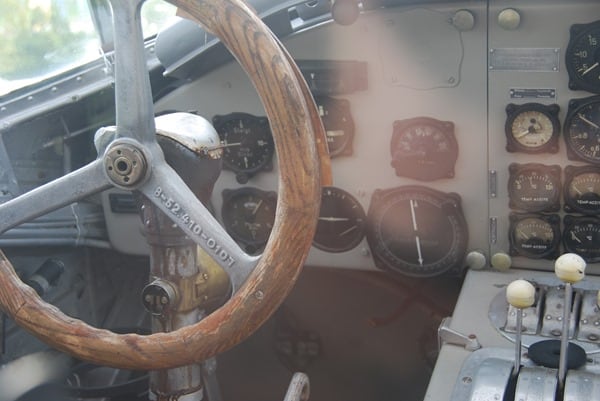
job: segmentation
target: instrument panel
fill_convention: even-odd
[[[566,6],[557,1],[532,0],[518,7],[507,1],[495,2],[488,7],[487,1],[428,3],[427,7],[401,6],[363,12],[354,24],[342,26],[330,21],[300,32],[283,41],[300,67],[313,66],[303,73],[315,95],[315,100],[325,128],[334,177],[333,188],[324,188],[323,207],[315,242],[307,261],[309,265],[363,269],[382,269],[397,274],[426,277],[438,274],[460,274],[464,268],[490,267],[496,255],[505,255],[515,268],[552,269],[549,261],[568,249],[580,249],[595,272],[598,252],[594,244],[600,201],[600,88],[597,81],[600,74],[600,13],[589,12],[598,5],[591,0],[576,0]],[[215,188],[214,203],[218,218],[224,222],[222,193],[246,187],[277,194],[277,154],[268,155],[272,145],[253,128],[264,126],[264,111],[250,83],[234,62],[196,79],[165,97],[157,105],[158,109],[194,110],[214,121],[230,159]],[[428,213],[436,217],[440,237],[417,245],[422,235],[414,229],[411,210],[424,210],[428,197],[458,205],[447,209],[432,206]],[[336,66],[361,64],[361,77],[336,70]],[[387,192],[404,199],[393,205],[381,200]],[[258,150],[252,150],[239,135],[241,131]],[[518,21],[506,21],[501,15],[518,15]],[[208,92],[220,94],[209,99],[196,94]],[[381,229],[390,222],[396,221],[394,229]]]

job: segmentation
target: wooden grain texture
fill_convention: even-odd
[[[98,364],[131,369],[152,370],[169,368],[198,362],[228,349],[248,337],[273,313],[294,285],[311,245],[319,211],[320,195],[320,164],[314,137],[325,138],[320,119],[304,82],[275,38],[247,6],[241,0],[172,0],[171,2],[202,23],[206,29],[217,35],[231,51],[252,80],[261,98],[270,121],[279,161],[279,200],[271,238],[259,263],[247,281],[226,304],[197,324],[169,333],[158,333],[148,336],[132,334],[118,335],[106,330],[93,328],[79,320],[68,317],[54,307],[43,302],[33,290],[20,281],[6,257],[0,253],[0,301],[4,310],[20,325],[54,347],[81,358]]]

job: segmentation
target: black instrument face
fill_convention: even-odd
[[[353,141],[355,129],[354,123],[350,109],[350,104],[347,100],[328,97],[317,97],[315,100],[326,134],[329,153],[332,158],[343,155],[351,155],[353,151]]]
[[[548,215],[520,214],[510,213],[509,218],[510,222],[509,235],[510,251],[511,255],[522,256],[534,259],[538,259],[543,258],[552,259],[558,256],[560,239],[560,220],[558,215]]]
[[[565,204],[564,209],[568,212],[576,212],[586,214],[600,214],[600,167],[594,166],[578,166],[580,167],[569,166],[565,167],[565,177],[564,194]]]
[[[251,187],[245,187],[233,190],[223,190],[223,197],[222,216],[225,229],[231,236],[235,240],[242,245],[248,254],[254,254],[261,250],[266,243],[272,230],[275,218],[275,212],[277,200],[277,196],[275,192],[265,191]]]
[[[569,102],[569,107],[564,127],[564,134],[567,150],[567,155],[570,160],[579,160],[594,164],[600,164],[600,96],[595,96],[582,99],[573,100]]]
[[[600,20],[589,24],[580,24],[572,25],[570,31],[570,39],[567,47],[565,59],[567,69],[569,76],[569,88],[576,90],[583,90],[594,93],[600,93]]]
[[[454,123],[447,121],[440,121],[426,116],[394,122],[394,130],[390,148],[392,159],[391,165],[395,168],[396,175],[426,181],[454,177],[454,168],[458,155],[458,145],[454,133]]]
[[[366,215],[361,205],[356,198],[344,190],[334,187],[323,187],[322,194],[320,213],[316,230],[312,245],[319,249],[329,252],[344,252],[355,248],[364,238],[366,226]]]
[[[429,277],[439,275],[452,269],[460,269],[465,256],[468,239],[468,231],[461,207],[461,199],[457,194],[440,192],[429,188],[418,186],[407,186],[386,190],[379,190],[374,193],[368,215],[368,224],[367,239],[377,265],[384,269],[415,277]]]
[[[507,139],[506,149],[510,152],[541,153],[556,153],[558,150],[558,138],[560,131],[560,123],[558,119],[558,115],[559,109],[558,105],[546,105],[535,103],[528,103],[521,105],[510,104],[506,107],[507,117],[505,125],[505,131]]]
[[[510,174],[508,183],[509,203],[509,208],[531,212],[552,211],[558,211],[560,207],[560,195],[561,191],[560,176],[560,167],[555,165],[549,166],[535,163],[523,164],[512,163],[509,167]]]
[[[245,184],[249,178],[261,170],[271,170],[274,151],[274,145],[268,119],[264,117],[258,117],[244,113],[233,113],[223,116],[214,116],[213,125],[218,133],[223,146],[223,162],[225,167],[237,173],[238,182]]]
[[[600,261],[600,221],[598,218],[589,216],[581,217],[567,216],[564,219],[563,242],[566,251],[576,253],[586,260],[586,262],[591,263]]]

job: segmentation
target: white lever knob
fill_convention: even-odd
[[[561,281],[572,284],[580,281],[584,278],[586,265],[585,260],[578,255],[573,253],[565,253],[555,260],[555,274]]]
[[[509,304],[518,309],[523,309],[529,307],[533,305],[535,301],[535,289],[533,285],[529,282],[525,280],[520,279],[512,282],[507,286],[506,293],[506,298]]]

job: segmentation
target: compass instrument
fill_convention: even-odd
[[[386,190],[378,190],[373,195],[368,214],[368,222],[367,239],[377,266],[383,269],[417,277],[427,277],[436,276],[452,270],[457,273],[462,266],[465,256],[468,239],[468,229],[463,215],[460,196],[455,193],[446,193],[422,186],[404,186]]]
[[[344,99],[340,99],[329,97],[316,97],[315,102],[318,108],[325,131],[329,153],[331,158],[344,155],[351,155],[353,151],[353,141],[355,129],[354,122],[350,110],[350,102]]]
[[[563,209],[567,212],[576,212],[584,214],[600,214],[600,167],[587,165],[585,166],[566,166],[565,171],[564,198],[565,204]]]
[[[567,150],[567,155],[570,160],[579,160],[594,164],[600,164],[600,96],[594,96],[582,99],[575,99],[570,101],[567,115],[564,126],[564,134]]]
[[[261,250],[266,243],[271,232],[275,218],[275,212],[277,200],[277,193],[270,191],[265,191],[252,187],[244,187],[234,190],[224,190],[222,194],[223,196],[222,215],[224,226],[231,237],[243,246],[247,253],[254,254]]]
[[[247,183],[249,178],[261,170],[271,170],[274,151],[274,145],[268,119],[264,117],[259,117],[244,113],[232,113],[224,116],[217,115],[213,117],[213,124],[220,137],[223,149],[223,161],[224,167],[235,172],[237,181],[242,184]]]
[[[518,214],[512,212],[509,216],[510,225],[509,232],[510,254],[535,259],[545,258],[548,259],[553,259],[558,256],[560,240],[560,219],[558,215]]]
[[[545,105],[537,103],[528,103],[521,105],[509,104],[506,108],[507,116],[505,127],[505,131],[507,139],[506,151],[511,152],[538,153],[556,153],[558,150],[558,138],[560,131],[560,123],[558,119],[559,105]]]
[[[322,192],[321,207],[316,230],[313,240],[313,246],[319,249],[329,252],[344,252],[353,249],[361,242],[364,237],[366,228],[366,215],[359,201],[349,193],[339,188],[333,187],[323,187]]]
[[[394,129],[391,144],[392,165],[395,169],[397,175],[425,181],[454,177],[454,168],[458,155],[458,145],[454,133],[454,123],[447,121],[441,121],[427,117],[418,117],[394,122]]]
[[[594,93],[600,93],[600,21],[587,24],[576,24],[571,26],[570,31],[570,37],[565,56],[565,61],[569,77],[569,88],[575,90],[583,90]]]
[[[578,254],[589,263],[600,262],[600,218],[589,216],[576,217],[568,215],[564,217],[564,227],[562,240],[566,251]]]
[[[559,166],[555,165],[549,166],[536,163],[521,164],[513,163],[509,166],[509,179],[508,183],[509,207],[513,209],[532,212],[551,211],[558,211],[560,207],[560,199],[561,187],[560,178],[561,170]]]

